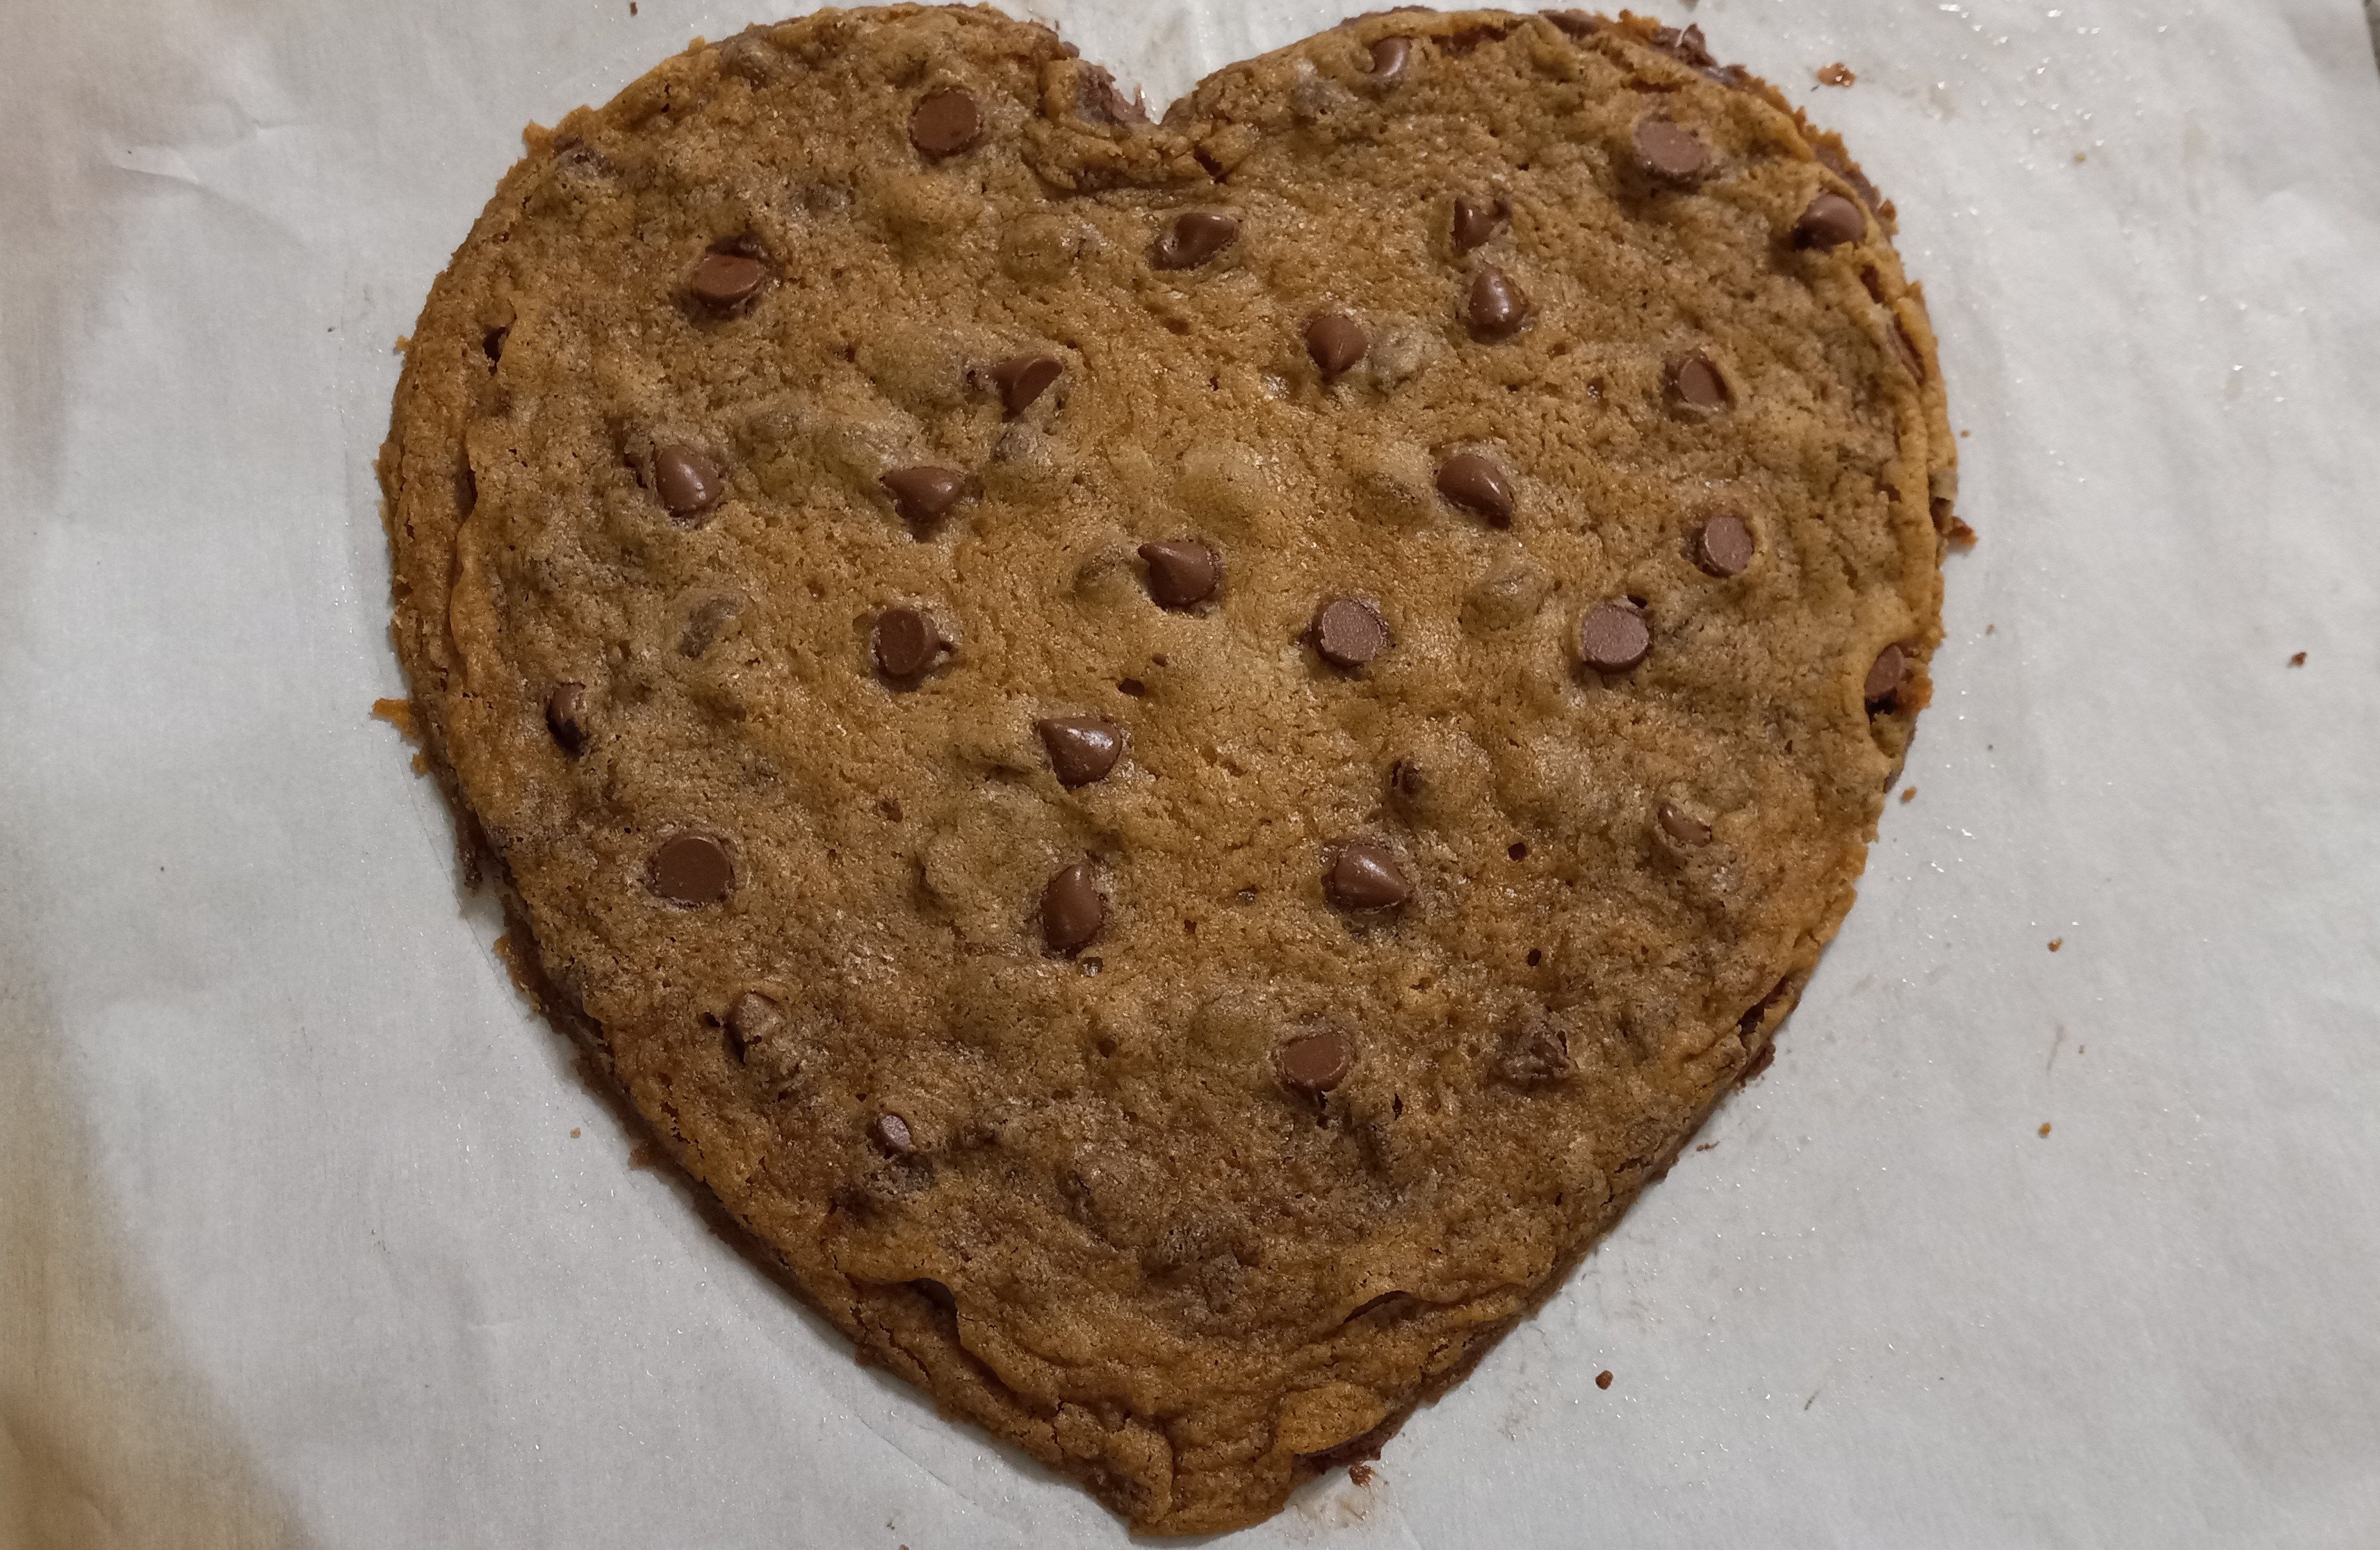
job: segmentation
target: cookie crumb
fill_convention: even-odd
[[[539,976],[536,966],[538,963],[534,943],[525,938],[516,939],[514,930],[509,927],[493,942],[493,950],[502,962],[516,991],[535,1011],[541,1013],[546,1010],[538,990]]]
[[[577,1139],[581,1138],[581,1129],[577,1127],[573,1127],[569,1132],[570,1139]]]
[[[2289,659],[2288,665],[2292,668],[2301,668],[2306,664],[2308,656],[2307,652],[2303,651],[2295,652]]]
[[[2054,953],[2060,951],[2064,941],[2062,938],[2052,938],[2047,944],[2047,950]]]
[[[2052,1123],[2045,1121],[2040,1124],[2037,1133],[2039,1137],[2046,1138],[2049,1136],[2052,1131]]]
[[[374,701],[370,712],[371,716],[395,727],[407,743],[419,746],[422,740],[412,700],[403,698],[381,698]],[[2298,660],[2303,661],[2301,652]]]
[[[641,1169],[650,1169],[657,1167],[661,1160],[661,1152],[649,1141],[639,1140],[632,1145],[628,1157],[629,1167]]]
[[[1901,804],[1905,805],[1913,800],[1918,789],[1912,786],[1904,789],[1900,795],[1900,800]]]
[[[1719,1144],[1716,1142],[1698,1144],[1694,1149],[1697,1152],[1705,1152],[1714,1149]]]
[[[2079,151],[2074,154],[2073,160],[2078,164],[2084,163],[2087,160],[2087,153]]]
[[[1961,552],[1972,551],[1978,541],[1979,536],[1974,528],[1962,519],[1954,517],[1948,534],[1948,540],[1951,548]]]
[[[1360,1461],[1351,1465],[1348,1473],[1351,1483],[1359,1487],[1368,1487],[1374,1480],[1374,1471],[1369,1464]]]
[[[1600,1389],[1609,1389],[1611,1386],[1614,1379],[1614,1374],[1608,1369],[1598,1373],[1595,1380],[1597,1387]]]
[[[1857,79],[1855,73],[1846,65],[1839,61],[1820,67],[1814,73],[1819,85],[1828,87],[1847,88],[1854,84]]]

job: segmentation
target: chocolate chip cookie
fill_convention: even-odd
[[[438,770],[490,854],[563,1011],[662,1139],[861,1348],[960,1414],[1078,1477],[1143,1530],[1195,1533],[1260,1520],[1318,1471],[1363,1456],[1544,1297],[1759,1055],[1842,915],[1928,682],[1954,474],[1931,331],[1889,242],[1894,213],[1832,139],[1687,31],[1563,14],[1386,12],[1216,74],[1156,122],[1049,31],[978,9],[832,11],[691,49],[529,145],[434,288],[411,345],[381,467],[395,558],[395,633]]]

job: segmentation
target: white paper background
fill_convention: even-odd
[[[2358,0],[1707,0],[1660,3],[1840,127],[1901,210],[1905,253],[1933,298],[1982,548],[1949,565],[1949,636],[1930,710],[1855,911],[1761,1081],[1742,1094],[1552,1305],[1392,1445],[1369,1488],[1331,1481],[1236,1545],[2373,1545],[2380,1532],[2380,78]],[[390,346],[534,120],[603,97],[694,33],[722,36],[764,10],[667,0],[19,0],[0,38],[0,1544],[20,1545],[1038,1547],[1120,1544],[1121,1526],[1081,1496],[875,1374],[707,1228],[671,1179],[628,1166],[628,1139],[506,985],[488,907],[457,893],[447,816],[369,702],[403,690],[385,639],[385,558],[370,471],[397,366]],[[1026,4],[1160,103],[1229,58],[1287,42],[1368,2]],[[1861,77],[1849,91],[1814,89],[1811,67],[1841,58]]]

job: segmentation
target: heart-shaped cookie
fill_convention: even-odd
[[[1368,1450],[1541,1299],[1758,1058],[1842,914],[1928,681],[1953,462],[1925,315],[1888,240],[1890,207],[1775,91],[1711,63],[1697,34],[1570,14],[1382,13],[1215,75],[1155,124],[1049,31],[978,9],[820,13],[689,51],[530,144],[435,287],[411,344],[382,468],[395,561],[395,635],[439,769],[493,856],[561,1006],[654,1130],[868,1355],[1084,1482],[1144,1530],[1196,1532],[1261,1520],[1303,1479]]]

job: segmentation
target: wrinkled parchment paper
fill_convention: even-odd
[[[1942,338],[1978,551],[1951,562],[1940,684],[1852,919],[1781,1039],[1781,1052],[1548,1309],[1392,1444],[1367,1484],[1330,1479],[1242,1545],[2374,1545],[2380,1537],[2380,79],[2360,0],[1652,0],[1840,127],[1897,205]],[[670,1175],[631,1165],[631,1139],[506,983],[490,905],[460,891],[447,814],[370,702],[404,692],[385,636],[386,560],[370,469],[399,362],[391,348],[533,120],[603,97],[692,35],[723,36],[770,7],[657,0],[92,0],[8,8],[0,81],[14,124],[0,166],[0,1545],[1054,1547],[1121,1544],[1122,1527],[1081,1495],[873,1373],[708,1226]],[[1374,0],[1015,0],[1162,103],[1230,58],[1285,42]]]

